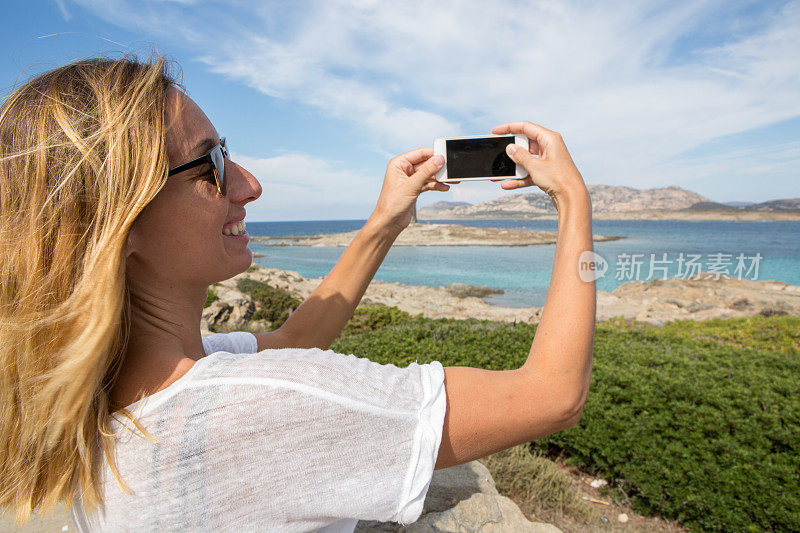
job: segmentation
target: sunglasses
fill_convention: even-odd
[[[219,143],[206,154],[202,156],[172,168],[168,172],[168,176],[208,163],[212,164],[212,169],[218,190],[223,197],[226,193],[224,174],[224,162],[228,155],[228,150],[226,146],[226,139],[222,136]]]

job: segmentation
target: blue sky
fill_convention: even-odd
[[[392,157],[421,146],[431,146],[435,137],[488,134],[493,125],[512,120],[529,120],[561,132],[586,182],[644,188],[678,185],[718,201],[759,201],[800,196],[800,13],[800,2],[693,1],[689,2],[599,2],[443,1],[207,2],[187,0],[94,1],[6,2],[1,25],[0,89],[3,99],[18,80],[75,59],[131,52],[146,56],[154,47],[179,63],[188,92],[231,145],[232,157],[261,181],[263,196],[247,206],[249,221],[365,219],[376,205],[387,163]],[[538,190],[503,191],[498,181],[454,184],[448,192],[428,191],[419,196],[418,207],[443,200],[476,202]]]

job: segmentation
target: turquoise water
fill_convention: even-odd
[[[630,280],[646,281],[665,277],[685,277],[692,274],[686,263],[695,253],[694,262],[704,271],[730,275],[744,279],[775,280],[800,285],[800,222],[654,221],[593,221],[594,234],[625,236],[622,240],[595,243],[595,251],[609,264],[605,275],[596,281],[598,289],[609,291]],[[528,246],[441,246],[419,247],[395,246],[388,253],[373,279],[414,285],[441,286],[457,282],[503,289],[506,293],[485,298],[489,304],[511,307],[540,306],[544,304],[551,272],[555,245]],[[329,273],[346,248],[306,247],[273,247],[251,242],[250,248],[266,256],[255,260],[258,264],[273,268],[293,270],[306,277],[320,277]],[[361,228],[366,220],[338,221],[248,222],[248,233],[254,236],[306,235],[353,231]],[[522,221],[501,219],[497,220],[441,220],[422,223],[451,223],[469,226],[545,230],[556,230],[556,221]],[[684,260],[682,271],[678,271],[681,252]],[[740,254],[743,269],[736,271]]]

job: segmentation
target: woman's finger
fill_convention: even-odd
[[[423,191],[436,190],[444,192],[450,189],[449,185],[439,182],[434,181],[425,185],[422,190]]]
[[[523,179],[512,179],[506,180],[501,183],[501,188],[508,190],[525,187],[532,186],[534,185],[532,178],[529,176]]]
[[[422,147],[417,149],[416,149],[400,155],[398,158],[402,158],[413,165],[417,165],[422,163],[428,159],[432,156],[434,152],[433,148],[429,147]]]
[[[544,148],[553,141],[557,133],[541,126],[527,121],[518,121],[500,124],[492,128],[492,133],[496,134],[513,133],[523,133],[528,139],[537,143],[537,149],[541,154],[541,149]]]
[[[506,146],[506,152],[512,160],[514,162],[522,166],[527,171],[529,176],[535,175],[537,169],[540,169],[543,162],[540,158],[534,156],[527,150],[512,143]]]
[[[543,153],[539,144],[538,141],[529,139],[529,150],[532,154],[537,156],[541,156]]]
[[[440,155],[429,158],[425,163],[420,165],[418,169],[410,178],[411,180],[420,181],[422,185],[428,179],[435,176],[435,175],[442,167],[444,163],[444,157]]]

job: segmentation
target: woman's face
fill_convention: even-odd
[[[161,289],[183,287],[191,289],[204,288],[215,282],[225,280],[247,270],[252,262],[252,254],[246,239],[223,235],[224,230],[245,219],[245,204],[258,198],[263,190],[256,178],[240,166],[226,159],[224,169],[226,196],[219,194],[210,164],[204,164],[168,177],[166,185],[138,216],[130,233],[128,244],[128,277],[152,287],[157,280],[166,284]],[[201,109],[187,95],[171,87],[168,91],[166,117],[168,128],[166,140],[169,169],[206,154],[219,142],[219,134]]]

